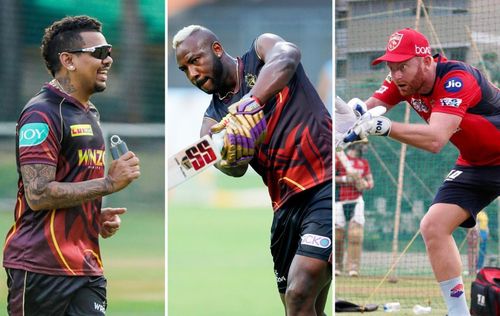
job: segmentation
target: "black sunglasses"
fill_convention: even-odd
[[[92,47],[79,49],[78,50],[66,51],[69,53],[73,53],[88,52],[93,57],[102,60],[106,59],[109,56],[111,56],[112,45],[106,44],[104,45],[96,46]]]

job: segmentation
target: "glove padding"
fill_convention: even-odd
[[[225,129],[224,141],[224,145],[221,152],[222,160],[219,165],[223,167],[241,166],[249,163],[255,152],[255,147],[261,143],[265,137],[266,121],[262,109],[256,98],[249,97],[245,97],[233,104],[228,108],[229,114],[224,117],[220,122],[211,127],[211,134],[218,133]]]
[[[250,135],[255,145],[259,145],[263,140],[265,136],[265,132],[267,125],[263,112],[263,108],[257,98],[244,96],[241,100],[231,105],[228,109],[229,113],[233,115],[237,122],[241,125],[246,127],[250,131]]]
[[[346,145],[343,140],[347,133],[356,123],[361,116],[367,111],[367,107],[365,103],[358,98],[353,98],[346,104],[341,98],[337,96],[335,103],[335,142],[337,151],[342,150]]]
[[[392,123],[391,120],[386,117],[382,116],[375,116],[368,110],[358,121],[346,134],[343,140],[344,143],[351,143],[359,141],[366,139],[368,135],[382,136],[388,136],[390,132]]]

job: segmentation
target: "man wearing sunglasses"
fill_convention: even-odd
[[[19,177],[15,221],[6,238],[3,264],[8,275],[8,315],[104,315],[106,308],[106,287],[99,245],[99,234],[104,238],[114,235],[120,226],[120,214],[126,212],[124,208],[101,208],[102,197],[123,189],[140,176],[139,159],[131,151],[112,161],[105,175],[105,145],[99,122],[99,113],[90,100],[92,94],[105,90],[109,70],[112,64],[111,49],[101,31],[101,22],[87,16],[75,16],[56,21],[45,30],[41,48],[46,67],[54,79],[42,87],[41,91],[29,101],[22,111],[16,127],[16,154]]]

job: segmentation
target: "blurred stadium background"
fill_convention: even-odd
[[[453,166],[458,153],[452,145],[448,145],[440,154],[434,155],[409,147],[403,152],[400,143],[384,138],[372,137],[370,141],[369,150],[365,157],[369,160],[376,187],[364,194],[366,223],[360,278],[353,278],[343,275],[336,278],[336,296],[359,304],[374,303],[380,304],[397,301],[401,302],[402,310],[399,314],[412,315],[411,308],[416,304],[433,307],[432,315],[444,315],[446,310],[426,255],[422,238],[418,232],[420,220],[425,213],[438,187]],[[500,82],[500,64],[498,58],[500,38],[500,30],[498,22],[500,11],[497,0],[460,1],[438,0],[427,1],[407,0],[380,1],[356,0],[337,0],[335,6],[336,80],[336,94],[347,100],[353,97],[367,99],[378,88],[388,72],[384,63],[373,67],[370,61],[383,54],[389,35],[404,27],[417,28],[429,38],[433,52],[444,54],[447,58],[465,61],[483,70],[497,86]],[[489,215],[489,234],[485,266],[500,266],[498,234],[499,230],[500,202],[496,201],[483,211]],[[470,283],[475,277],[475,272],[468,269],[466,229],[458,229],[454,235],[462,256],[467,297],[470,301]],[[396,121],[404,121],[406,105],[401,104],[389,113],[388,117]],[[421,119],[413,111],[409,111],[409,122],[422,123]],[[391,265],[401,256],[400,260],[393,272],[389,273]],[[389,284],[389,278],[398,282]]]
[[[0,38],[2,50],[0,62],[0,92],[2,96],[0,110],[0,175],[0,231],[6,234],[13,222],[13,211],[17,187],[17,176],[15,162],[15,122],[24,104],[51,78],[45,69],[39,48],[45,27],[64,16],[86,14],[103,21],[103,32],[109,43],[113,44],[113,64],[107,90],[103,93],[95,95],[92,99],[101,113],[101,124],[108,137],[114,133],[120,135],[141,159],[142,177],[123,191],[105,198],[104,205],[128,207],[128,213],[122,217],[123,225],[119,234],[111,239],[102,241],[102,253],[108,285],[108,315],[164,315],[165,311],[165,255],[164,228],[165,212],[164,168],[165,144],[164,140],[165,74],[165,2],[161,0],[89,0],[85,1],[63,0],[1,0],[0,5]],[[0,314],[6,314],[6,292],[5,273],[0,273]]]
[[[213,168],[168,192],[168,315],[280,315],[284,312],[276,287],[269,247],[270,226],[272,221],[272,209],[265,185],[253,171],[240,178],[232,178],[222,175]],[[169,0],[168,5],[168,91],[166,112],[168,153],[173,154],[199,138],[199,130],[204,112],[210,101],[210,97],[191,85],[177,66],[171,45],[172,38],[178,30],[191,24],[203,25],[214,31],[219,37],[226,51],[233,57],[240,56],[248,50],[256,36],[266,32],[275,33],[299,46],[302,53],[302,63],[313,84],[318,82],[322,67],[332,56],[332,1],[326,0],[309,1],[293,0],[281,0],[265,1],[260,0],[182,1]],[[326,314],[333,315],[330,302]]]

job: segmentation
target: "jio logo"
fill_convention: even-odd
[[[463,83],[461,79],[457,77],[452,77],[445,82],[444,87],[446,91],[451,92],[456,92],[460,91],[463,86]]]

